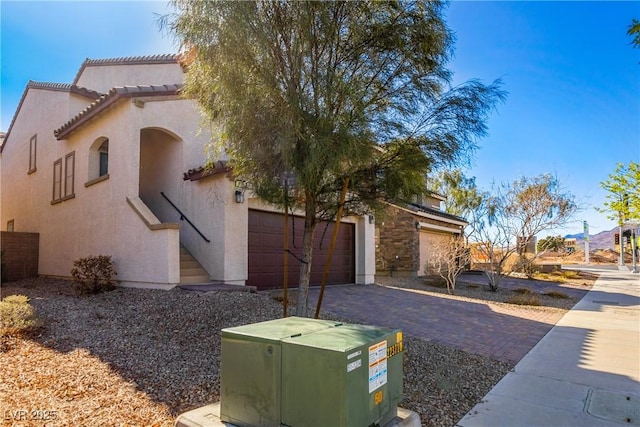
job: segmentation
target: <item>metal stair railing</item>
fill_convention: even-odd
[[[180,215],[180,220],[184,220],[208,243],[210,243],[210,240],[196,227],[180,209],[166,196],[164,192],[160,192],[160,193],[170,204]]]

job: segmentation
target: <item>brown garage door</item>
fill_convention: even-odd
[[[247,284],[262,289],[283,288],[283,259],[284,215],[256,210],[249,210],[248,275]],[[355,279],[355,224],[341,223],[332,260],[331,270],[326,284],[339,284],[354,283]],[[321,284],[322,276],[329,249],[334,223],[331,223],[323,237],[326,223],[321,223],[316,228],[313,253],[311,281],[312,286]],[[289,249],[301,258],[304,221],[302,217],[289,217]],[[299,278],[300,262],[293,256],[289,254],[289,286],[298,287]]]

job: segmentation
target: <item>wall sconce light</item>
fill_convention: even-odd
[[[374,217],[373,215],[369,215],[368,218],[369,224],[374,224]]]
[[[421,227],[420,224],[421,223],[417,221],[416,220],[415,225],[416,230],[418,230],[419,231]]]
[[[235,202],[238,203],[244,203],[245,198],[244,197],[244,193],[248,186],[247,182],[242,180],[236,179],[235,181],[234,179],[235,193]]]

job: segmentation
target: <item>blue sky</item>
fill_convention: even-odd
[[[633,17],[640,19],[640,2],[567,2],[453,1],[447,11],[447,22],[457,37],[455,57],[450,64],[456,84],[474,77],[488,82],[501,77],[509,96],[489,120],[489,136],[483,139],[466,174],[475,177],[479,187],[488,188],[492,182],[507,182],[519,177],[554,173],[586,209],[575,217],[577,221],[557,233],[582,232],[582,220],[588,220],[592,235],[616,225],[594,210],[606,199],[599,185],[615,168],[616,163],[640,162],[640,49],[632,49],[626,30]],[[157,15],[168,12],[166,3],[149,1],[59,1],[29,2],[0,0],[0,28],[1,130],[6,132],[28,80],[71,83],[85,58],[102,58],[170,53],[177,51],[174,42],[158,30]]]

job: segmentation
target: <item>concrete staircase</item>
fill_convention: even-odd
[[[207,283],[211,282],[209,275],[205,269],[200,264],[183,246],[180,246],[180,283],[184,284]]]

